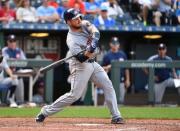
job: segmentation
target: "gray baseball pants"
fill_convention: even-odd
[[[126,90],[124,82],[121,82],[119,86],[119,100],[120,104],[123,104],[124,103],[125,93],[126,95]]]
[[[175,85],[174,84],[174,80],[171,78],[168,79],[160,83],[155,83],[154,87],[155,99],[155,103],[161,103],[163,97],[166,87],[174,87]],[[180,95],[180,88],[177,88],[179,93]]]
[[[117,101],[115,91],[112,85],[112,83],[108,77],[106,72],[104,70],[99,64],[95,62],[89,63],[87,62],[81,63],[77,61],[73,61],[70,65],[71,79],[71,91],[61,96],[54,102],[50,105],[45,106],[41,109],[41,113],[46,116],[48,116],[60,111],[65,107],[70,105],[81,97],[82,94],[87,87],[87,84],[89,80],[90,80],[95,83],[98,87],[102,87],[102,88],[104,92],[105,100],[108,107],[112,116],[112,119],[117,119],[115,118],[121,117],[121,115],[118,109]]]

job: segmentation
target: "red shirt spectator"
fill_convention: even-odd
[[[58,4],[55,0],[50,0],[48,3],[48,5],[54,7],[54,8],[58,8],[59,5]]]
[[[69,7],[77,9],[79,9],[82,14],[85,14],[85,6],[83,0],[69,0]]]
[[[5,0],[1,2],[1,6],[2,6],[0,9],[0,21],[3,22],[8,23],[6,22],[14,21],[16,18],[16,14],[14,10],[10,9],[9,1],[7,0]]]

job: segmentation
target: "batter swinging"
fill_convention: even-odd
[[[45,119],[47,117],[62,110],[65,107],[70,105],[74,102],[80,98],[83,92],[87,87],[87,84],[89,80],[95,83],[98,87],[102,87],[104,91],[105,99],[107,105],[109,109],[112,116],[111,124],[123,124],[124,122],[123,118],[121,116],[120,111],[119,113],[115,92],[111,82],[103,68],[97,63],[93,59],[96,49],[98,45],[98,41],[100,37],[100,34],[96,27],[89,22],[90,21],[82,20],[82,15],[76,10],[72,8],[70,8],[64,12],[64,18],[69,27],[69,31],[67,37],[67,44],[69,48],[69,50],[71,54],[72,55],[79,54],[74,57],[69,61],[69,64],[71,76],[71,91],[58,98],[55,102],[50,105],[44,106],[39,113],[36,118],[36,122],[43,122]],[[86,49],[86,51],[82,53],[78,54],[80,52],[85,49]]]

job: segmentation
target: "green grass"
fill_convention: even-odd
[[[124,118],[128,118],[145,119],[180,119],[180,107],[137,107],[121,107],[120,110]],[[52,116],[55,117],[80,117],[99,118],[110,118],[110,115],[108,110],[106,107],[102,107],[84,106],[73,106],[65,108],[62,112],[60,112]],[[0,117],[35,117],[40,110],[40,108],[0,108]]]

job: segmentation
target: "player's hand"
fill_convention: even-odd
[[[89,37],[87,41],[87,46],[86,50],[92,53],[93,53],[98,45],[98,41],[95,39],[91,37]]]
[[[94,54],[88,51],[85,51],[84,55],[88,57],[88,58],[92,58],[94,55]]]

